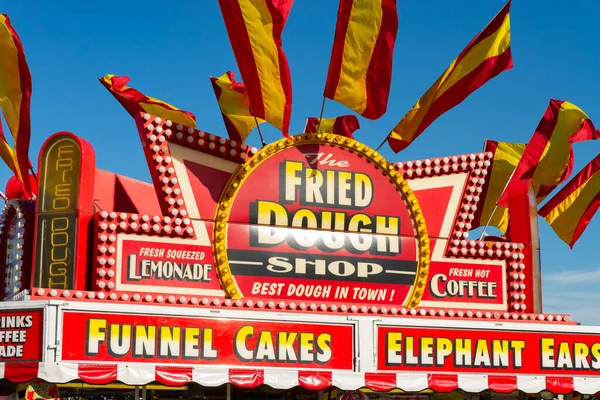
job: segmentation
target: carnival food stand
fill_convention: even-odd
[[[0,375],[7,384],[39,379],[57,384],[126,385],[141,390],[146,385],[222,388],[223,394],[243,388],[286,390],[303,388],[320,393],[329,389],[411,393],[484,392],[511,393],[594,394],[600,390],[600,353],[599,328],[578,326],[566,315],[545,314],[541,312],[539,250],[536,220],[532,213],[530,182],[518,182],[510,187],[510,207],[512,236],[498,241],[469,239],[469,223],[485,195],[486,177],[493,166],[490,153],[478,153],[393,164],[360,142],[333,134],[301,134],[257,149],[140,112],[136,122],[152,178],[152,185],[97,169],[92,145],[66,131],[50,136],[40,152],[37,200],[10,200],[3,211],[2,250],[6,261],[1,282],[6,301],[0,304]]]
[[[97,168],[94,146],[72,132],[55,132],[40,149],[36,174],[28,175],[30,78],[20,41],[5,15],[0,20],[0,46],[19,68],[18,86],[5,96],[19,115],[8,119],[15,149],[0,135],[0,155],[16,174],[8,188],[0,225],[0,395],[12,399],[82,398],[95,400],[194,398],[201,399],[359,400],[363,399],[440,400],[593,396],[600,391],[600,327],[579,327],[568,315],[543,313],[537,203],[570,175],[571,143],[600,137],[585,113],[570,103],[552,100],[549,109],[556,120],[544,120],[542,139],[531,140],[541,169],[556,164],[558,178],[521,173],[517,163],[527,149],[523,144],[510,172],[503,171],[496,150],[390,163],[379,151],[353,138],[357,116],[312,119],[302,134],[290,134],[291,80],[280,38],[292,1],[219,1],[247,90],[230,72],[212,80],[230,139],[197,129],[194,115],[127,87],[128,78],[109,75],[99,79],[133,117],[151,177],[151,184]],[[366,118],[377,119],[386,111],[397,22],[395,1],[341,1],[325,97],[345,104]],[[512,67],[510,48],[509,2],[440,78],[386,139],[395,152],[407,147],[432,121],[495,75]],[[244,143],[249,133],[265,121],[282,130],[283,138],[257,148]],[[500,205],[507,222],[502,236],[471,236]],[[361,32],[369,51],[344,53],[344,38]],[[347,65],[366,67],[355,83],[356,93],[344,89],[354,77]],[[591,195],[578,216],[587,224],[594,211]],[[378,18],[350,18],[349,6],[359,14]],[[0,75],[0,88],[16,82]],[[585,226],[566,239],[572,245]],[[483,207],[492,204],[494,210],[484,218]]]

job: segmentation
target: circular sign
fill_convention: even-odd
[[[53,383],[46,382],[40,379],[36,379],[31,382],[27,387],[25,395],[25,400],[59,400],[60,398],[59,389],[57,385]]]
[[[235,171],[223,192],[216,212],[213,236],[217,266],[223,288],[231,298],[246,297],[295,301],[316,301],[329,303],[399,305],[415,307],[421,299],[427,278],[430,253],[426,227],[417,199],[399,172],[378,153],[357,141],[336,135],[307,134],[280,140],[265,147]]]

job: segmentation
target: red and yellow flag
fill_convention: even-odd
[[[126,86],[130,82],[130,78],[126,76],[116,76],[112,74],[109,74],[99,79],[100,83],[109,90],[109,91],[132,116],[136,115],[140,112],[145,112],[174,122],[185,126],[194,128],[196,125],[196,117],[190,112],[181,110],[166,102],[147,96],[133,88]]]
[[[395,0],[340,0],[336,29],[324,96],[347,106],[364,117],[370,119],[378,119],[386,112],[391,82],[393,54],[398,26],[398,18]]]
[[[484,151],[493,153],[489,173],[483,188],[485,194],[475,214],[475,218],[472,223],[473,228],[485,225],[489,221],[489,225],[497,227],[501,232],[506,233],[508,226],[509,217],[507,208],[500,206],[496,207],[496,203],[504,190],[509,180],[520,160],[526,145],[519,143],[500,142],[488,140]]]
[[[252,130],[258,125],[266,121],[256,118],[250,113],[249,101],[245,87],[243,83],[235,81],[235,74],[229,71],[217,78],[213,77],[210,78],[230,139],[241,143],[244,142]]]
[[[15,159],[14,152],[12,148],[6,139],[2,126],[0,121],[0,157],[6,164],[13,173],[16,174]]]
[[[286,57],[282,49],[281,37],[293,0],[218,0],[236,60],[248,94],[252,114],[268,122],[282,131],[284,136],[289,136],[289,128],[292,100],[291,78]]]
[[[353,132],[360,128],[359,122],[357,117],[353,115],[347,115],[338,117],[326,119],[322,119],[320,125],[320,132],[325,133],[331,133],[352,138],[353,138]],[[304,133],[317,133],[319,130],[319,118],[309,117],[306,122]]]
[[[509,11],[511,2],[509,1],[490,23],[475,37],[431,87],[426,92],[388,135],[388,142],[393,151],[397,153],[411,144],[431,123],[445,112],[459,104],[484,84],[502,72],[513,67],[510,45],[510,24]]]
[[[24,184],[24,188],[28,193],[32,193],[28,172],[30,165],[28,153],[30,144],[31,127],[30,118],[30,103],[32,87],[31,75],[26,61],[23,48],[20,39],[10,23],[9,16],[0,13],[0,105],[8,126],[13,137],[14,146],[13,155],[13,170],[17,176]],[[3,160],[9,153],[6,147],[10,148],[4,137],[3,142],[0,146]]]
[[[560,238],[572,248],[587,227],[595,213],[600,206],[600,153],[539,210],[539,215],[545,219]]]
[[[598,139],[600,134],[587,115],[579,108],[572,103],[552,99],[543,117],[526,147],[519,163],[516,168],[511,180],[532,179],[538,204],[544,200],[554,189],[568,178],[572,173],[574,158],[572,148],[572,143]],[[505,191],[498,201],[499,205],[506,206],[508,202],[508,196]]]

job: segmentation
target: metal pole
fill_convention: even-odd
[[[258,131],[261,141],[263,147],[267,146],[266,145],[266,143],[263,137],[259,122],[258,121],[257,117],[253,113],[251,105],[249,105],[249,110],[251,114],[254,118]]]
[[[302,133],[307,133],[308,121],[308,117],[305,123],[305,126]]]
[[[321,123],[324,111],[325,104],[326,100],[326,98],[324,95],[323,98],[320,114],[318,122],[317,132],[320,133],[321,131]]]
[[[482,240],[491,221],[498,207],[498,204],[496,203],[488,219],[480,236],[479,240]]]
[[[480,236],[479,240],[483,240],[482,239],[490,223],[492,218],[498,207],[499,207],[497,201],[495,205],[495,206],[487,221],[487,222]],[[515,168],[511,174],[505,186],[500,195],[501,196],[506,190],[513,177],[516,170],[516,166]]]
[[[266,146],[266,143],[263,137],[259,122],[258,121],[257,117],[253,115],[254,118],[257,126],[258,131],[262,144],[263,147]]]
[[[33,174],[34,180],[37,182],[38,181],[37,176],[33,169],[33,168],[30,167],[29,170]]]
[[[385,137],[385,138],[381,143],[375,150],[375,151],[379,151],[381,147],[385,144],[389,136],[389,135]]]

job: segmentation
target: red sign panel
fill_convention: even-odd
[[[591,334],[547,333],[522,331],[442,329],[380,326],[378,330],[378,370],[421,371],[470,372],[488,373],[551,374],[585,375],[596,374],[600,367],[600,336]]]
[[[397,310],[401,307],[452,310],[444,315],[457,315],[465,310],[520,313],[526,310],[525,294],[528,263],[521,244],[467,239],[484,190],[489,163],[484,153],[392,165],[371,149],[351,140],[327,135],[318,139],[308,134],[282,140],[237,158],[235,144],[200,131],[187,130],[189,136],[164,134],[169,127],[150,117],[139,125],[163,216],[104,212],[99,218],[97,286],[106,300],[125,301],[135,296],[160,305],[167,295],[172,305],[211,304],[214,299],[246,299],[244,305],[277,302],[282,310],[326,311],[369,308]],[[154,151],[159,141],[161,155]],[[189,141],[195,134],[201,139]]]
[[[226,235],[227,265],[222,267],[233,274],[235,288],[230,290],[230,295],[304,301],[323,301],[405,305],[414,297],[413,288],[419,277],[418,244],[413,227],[413,220],[399,189],[379,167],[362,156],[342,148],[323,144],[308,143],[288,148],[269,156],[241,182],[230,207]]]
[[[63,325],[70,328],[63,331],[63,360],[130,362],[154,362],[180,364],[210,364],[244,366],[261,366],[295,368],[353,369],[354,345],[354,331],[352,325],[293,323],[267,321],[137,315],[65,312]]]
[[[202,246],[191,243],[178,243],[174,240],[166,242],[133,236],[120,237],[120,259],[117,266],[117,288],[123,290],[177,293],[179,288],[182,294],[205,294],[222,295],[219,280],[213,265],[213,255],[211,246]]]
[[[504,303],[505,281],[502,268],[497,265],[491,265],[479,264],[471,265],[448,259],[446,262],[435,262],[431,264],[427,289],[423,297],[423,301],[452,302],[465,302],[495,304],[501,305]]]
[[[430,240],[431,259],[427,281],[420,306],[438,308],[470,309],[503,311],[507,309],[507,294],[508,290],[506,277],[507,261],[499,258],[492,259],[487,252],[491,249],[495,252],[499,249],[491,243],[453,239],[452,230],[456,223],[457,211],[461,220],[469,220],[464,208],[465,198],[471,191],[465,190],[465,186],[473,183],[458,174],[453,176],[418,179],[409,182],[417,197],[425,219]],[[459,247],[467,244],[473,248],[457,250],[455,254],[445,251],[448,244]]]
[[[18,361],[22,362],[29,361],[42,361],[43,319],[43,310],[19,310],[21,311],[0,312],[0,362]]]

